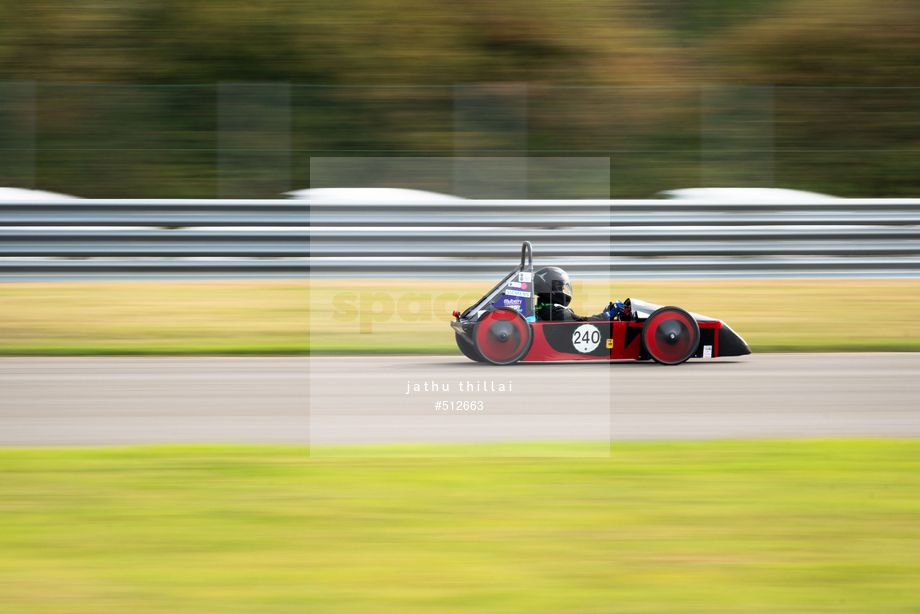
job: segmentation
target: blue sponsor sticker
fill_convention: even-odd
[[[506,296],[505,295],[494,304],[495,307],[506,307],[514,309],[518,311],[523,311],[524,305],[523,299],[517,298],[513,298]]]
[[[514,296],[518,296],[528,298],[531,296],[531,293],[527,291],[511,290],[510,289],[505,291],[506,295]]]

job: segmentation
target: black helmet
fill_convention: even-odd
[[[573,294],[569,278],[565,271],[558,267],[544,267],[536,272],[534,276],[535,292],[543,303],[554,304],[560,304],[567,307],[570,302]]]

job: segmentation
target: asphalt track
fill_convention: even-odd
[[[461,357],[167,358],[0,358],[0,446],[102,445],[181,442],[257,442],[306,444],[551,440],[658,440],[787,437],[873,436],[920,437],[920,354],[877,354],[754,355],[737,359],[698,360],[673,368],[645,362],[534,364],[499,367],[474,363]]]

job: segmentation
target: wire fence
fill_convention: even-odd
[[[852,197],[913,197],[920,160],[920,88],[800,87],[557,87],[522,84],[467,84],[440,86],[327,86],[278,83],[222,83],[163,86],[0,82],[0,186],[35,187],[92,198],[273,198],[292,189],[316,187],[315,163],[322,158],[388,158],[398,166],[403,158],[427,158],[448,165],[455,158],[525,157],[537,165],[543,157],[604,159],[602,186],[571,173],[542,182],[540,170],[512,164],[487,182],[475,170],[437,174],[383,165],[342,185],[419,188],[474,198],[646,198],[661,190],[698,186],[778,186]]]

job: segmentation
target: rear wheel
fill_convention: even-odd
[[[641,337],[643,346],[650,357],[660,364],[671,365],[681,364],[691,357],[695,352],[699,343],[700,335],[698,324],[692,316],[686,311],[677,307],[661,307],[651,314],[644,324]]]
[[[468,341],[458,333],[455,332],[456,342],[462,353],[469,359],[479,362],[485,362],[485,360],[473,344]]]
[[[475,348],[486,361],[499,365],[512,364],[523,358],[529,350],[533,339],[533,334],[531,326],[519,312],[508,308],[496,308],[486,313],[475,325],[473,334]]]

